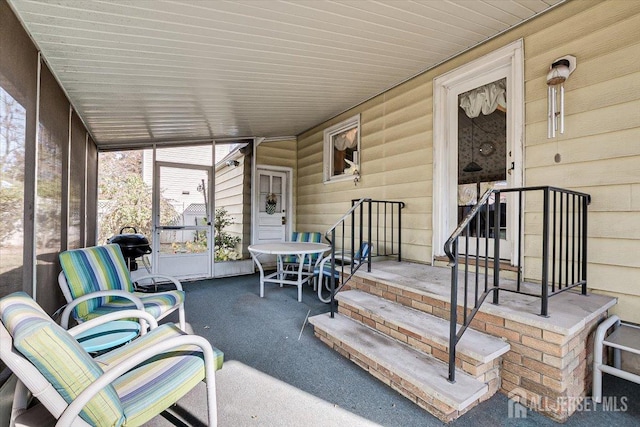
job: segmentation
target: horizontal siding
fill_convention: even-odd
[[[614,314],[629,322],[640,324],[640,296],[627,294],[618,292],[611,292],[599,290],[595,290],[594,293],[618,298],[618,303],[609,310],[609,314]]]
[[[613,310],[628,320],[640,321],[637,311],[640,306],[640,290],[635,283],[640,273],[640,261],[636,255],[640,249],[640,234],[636,225],[640,212],[640,166],[640,67],[636,64],[640,53],[640,2],[606,1],[587,9],[525,39],[525,77],[526,117],[525,182],[527,186],[555,185],[588,193],[593,198],[589,208],[588,237],[588,283],[591,290],[619,297],[619,305]],[[570,53],[577,57],[577,68],[565,84],[565,133],[552,140],[546,138],[547,88],[544,77],[552,60]],[[539,215],[528,213],[525,243],[525,276],[534,277],[540,274],[540,228]],[[559,30],[563,34],[562,43],[558,43]],[[560,155],[562,161],[555,163],[556,153]],[[530,209],[540,202],[528,203]]]
[[[288,140],[284,141],[264,142],[257,146],[257,165],[267,165],[285,167],[295,168],[296,164],[296,156],[295,152],[296,148],[296,140]]]
[[[315,129],[299,137],[298,166],[298,223],[301,228],[325,231],[350,208],[352,199],[367,197],[383,200],[405,201],[406,206],[403,210],[403,258],[413,260],[425,260],[431,254],[431,210],[430,203],[432,175],[431,163],[432,153],[431,130],[432,122],[429,118],[432,110],[431,91],[431,80],[415,79],[408,83],[371,100],[356,109],[337,117],[319,129]],[[357,185],[352,181],[324,184],[322,171],[323,129],[357,113],[361,114],[361,178]]]
[[[635,225],[640,214],[640,68],[636,63],[640,53],[640,3],[621,0],[599,1],[572,1],[399,86],[298,136],[297,174],[298,178],[297,219],[302,228],[325,230],[349,208],[351,199],[363,197],[403,201],[407,204],[403,212],[403,259],[429,263],[432,257],[433,79],[438,76],[520,38],[525,40],[525,124],[524,173],[526,186],[550,185],[573,189],[591,194],[592,202],[589,208],[589,286],[596,291],[618,296],[625,301],[619,305],[623,318],[638,318],[637,314],[630,313],[631,307],[640,308],[640,287],[634,286],[640,270],[637,254],[640,250],[640,233]],[[355,185],[352,181],[328,184],[322,182],[322,149],[324,129],[357,113],[361,114],[361,181]],[[546,138],[547,93],[546,74],[554,59],[568,54],[577,56],[577,69],[566,82],[566,133],[552,140]],[[541,207],[540,196],[527,197],[525,221],[525,277],[537,277],[540,272],[540,215],[535,210]],[[556,153],[560,154],[560,163],[555,162]]]
[[[250,167],[243,157],[236,159],[241,163],[236,167],[222,166],[216,170],[215,181],[215,209],[222,208],[226,209],[233,223],[223,230],[242,239],[238,249],[246,247],[249,243],[245,235],[244,224],[245,220],[250,222],[250,216],[246,217],[244,209],[245,201],[244,187],[245,167]]]

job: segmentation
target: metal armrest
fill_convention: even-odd
[[[142,281],[144,280],[153,279],[157,278],[164,279],[173,283],[175,286],[177,290],[182,291],[183,289],[180,281],[179,281],[173,277],[165,275],[159,274],[150,274],[152,275],[141,276],[143,277],[136,278],[136,282]]]
[[[150,330],[155,329],[158,325],[157,320],[148,312],[140,310],[120,310],[115,312],[100,316],[82,323],[68,330],[71,335],[75,337],[79,334],[99,325],[107,323],[115,320],[135,318],[139,319],[140,327],[140,334],[143,335],[147,332],[146,324],[150,324]]]
[[[174,337],[147,347],[112,367],[78,395],[74,400],[63,412],[55,426],[66,426],[71,425],[85,405],[100,391],[115,380],[140,364],[148,360],[157,355],[167,352],[172,349],[186,345],[197,345],[202,351],[204,356],[205,370],[205,378],[209,378],[213,380],[215,376],[214,354],[210,344],[205,338],[194,335],[181,335],[183,336]],[[215,425],[215,420],[209,420],[209,425]],[[215,390],[207,390],[208,393],[215,393]]]
[[[70,318],[72,311],[78,304],[92,299],[110,296],[122,297],[133,302],[138,310],[144,311],[144,306],[141,299],[134,295],[130,292],[121,290],[105,290],[103,291],[97,291],[82,296],[68,303],[61,315],[61,325],[64,329],[68,329],[69,318]]]

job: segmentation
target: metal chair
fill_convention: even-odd
[[[137,309],[150,312],[158,321],[177,310],[179,317],[179,327],[185,331],[184,298],[185,294],[179,281],[169,276],[161,275],[153,275],[142,277],[138,281],[151,278],[168,280],[175,286],[175,290],[153,293],[136,292],[120,248],[116,243],[107,245],[71,250],[62,252],[59,257],[63,270],[58,277],[59,286],[67,302],[61,318],[61,325],[67,329],[71,315],[79,323],[116,311],[130,309]]]
[[[217,422],[215,383],[215,371],[223,365],[223,354],[202,337],[186,334],[173,324],[159,326],[151,314],[137,310],[124,310],[90,320],[70,330],[65,330],[54,322],[27,293],[17,292],[0,299],[0,358],[18,378],[11,415],[10,426],[51,425],[55,418],[57,426],[105,426],[118,425],[135,426],[142,425],[172,405],[201,381],[206,381],[209,426],[215,426]],[[138,317],[151,325],[151,331],[128,343],[93,359],[74,338],[78,333],[115,319]],[[30,393],[41,402],[34,406],[29,406]]]
[[[336,252],[335,259],[337,264],[335,269],[332,273],[331,266],[331,255],[324,257],[314,269],[314,288],[318,293],[318,297],[322,302],[326,303],[330,302],[330,295],[328,299],[322,296],[323,288],[330,292],[330,288],[329,279],[333,279],[337,284],[345,271],[345,267],[349,267],[347,271],[350,274],[354,273],[362,263],[367,262],[371,249],[369,242],[362,242],[359,251],[358,249],[352,257],[349,251]]]

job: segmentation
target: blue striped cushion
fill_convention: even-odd
[[[322,237],[321,233],[317,232],[299,232],[293,231],[291,241],[294,242],[317,243],[321,242]],[[283,263],[292,263],[296,264],[299,263],[298,257],[294,255],[287,255],[283,257]],[[311,257],[311,262],[314,263],[318,258],[320,254],[312,254]]]
[[[133,292],[133,287],[125,261],[119,246],[115,244],[78,249],[63,252],[58,256],[72,295],[74,299],[95,291],[108,290],[121,290]],[[78,305],[74,310],[74,317],[79,318],[84,318],[99,306],[111,301],[110,296],[105,298],[93,299]]]
[[[156,318],[158,318],[174,307],[184,302],[185,298],[185,291],[172,290],[153,294],[137,293],[133,294],[142,300],[145,310]],[[97,307],[81,319],[85,321],[117,310],[132,309],[136,308],[134,303],[125,298],[115,297],[110,302]]]
[[[149,420],[163,410],[172,405],[198,383],[204,379],[204,365],[202,353],[196,346],[185,346],[153,358],[116,380],[113,384],[122,402],[126,419],[126,425],[139,425]],[[97,362],[106,370],[133,354],[147,347],[172,337],[184,335],[182,331],[173,324],[164,324],[126,345],[96,358]],[[215,359],[215,369],[221,369],[223,362],[223,352],[213,347]]]
[[[61,395],[67,403],[71,403],[81,392],[104,373],[99,366],[67,331],[56,325],[27,294],[19,291],[0,300],[0,309],[2,321],[13,338],[14,347],[33,364]],[[123,409],[113,386],[109,385],[97,394],[83,409],[80,414],[81,418],[93,426],[121,426],[124,421]]]

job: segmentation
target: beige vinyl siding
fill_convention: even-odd
[[[246,248],[251,240],[246,240],[244,224],[245,220],[250,223],[250,217],[245,217],[245,167],[250,168],[250,163],[245,162],[245,158],[241,156],[237,160],[241,163],[236,167],[223,164],[216,167],[215,178],[215,209],[224,208],[228,213],[231,218],[233,223],[224,229],[231,234],[242,238],[242,251],[246,252]],[[250,254],[243,253],[244,258]]]
[[[264,142],[258,145],[257,150],[257,165],[266,165],[284,167],[295,169],[296,163],[296,156],[295,152],[296,148],[296,139],[289,139],[291,140],[273,141]]]
[[[620,303],[612,309],[628,321],[640,322],[640,256],[640,233],[637,226],[640,210],[633,202],[634,189],[640,182],[640,109],[640,6],[638,2],[608,1],[596,5],[525,39],[526,143],[525,166],[525,181],[528,186],[551,184],[584,192],[593,196],[589,208],[588,239],[588,285],[591,290],[618,297]],[[577,69],[566,82],[566,133],[554,139],[546,139],[546,83],[543,77],[551,60],[570,53],[578,58]],[[525,246],[525,275],[532,275],[539,272],[539,244]],[[525,231],[536,238],[540,230],[529,227]],[[558,164],[553,160],[557,152],[562,158]],[[563,33],[561,44],[556,36]]]
[[[524,40],[525,68],[525,130],[524,177],[526,186],[552,185],[590,193],[593,199],[589,211],[589,286],[591,290],[619,297],[620,303],[614,308],[624,319],[640,323],[640,257],[640,236],[636,226],[640,211],[640,68],[636,63],[640,55],[640,2],[622,1],[574,0],[398,86],[298,136],[297,221],[301,229],[327,230],[350,206],[350,200],[364,197],[403,201],[407,204],[403,212],[403,259],[431,263],[432,255],[433,78],[456,68],[520,38]],[[361,180],[356,186],[352,181],[327,184],[322,183],[323,129],[359,113],[361,114]],[[546,128],[547,102],[546,74],[552,61],[567,54],[577,56],[577,68],[566,83],[566,133],[548,141]],[[525,275],[532,277],[539,272],[539,223],[531,209],[536,200],[527,205],[525,248]],[[553,161],[557,152],[562,156],[560,164]]]
[[[298,147],[298,219],[299,228],[318,230],[324,232],[350,208],[352,199],[367,197],[382,200],[403,201],[407,205],[403,211],[403,258],[411,260],[425,260],[431,255],[431,218],[432,156],[431,135],[432,91],[431,80],[422,76],[383,94],[363,104],[300,136]],[[361,177],[357,185],[351,180],[324,184],[322,178],[323,129],[359,113],[361,116]]]

